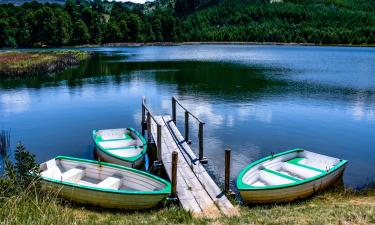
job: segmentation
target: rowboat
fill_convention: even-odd
[[[83,204],[87,204],[107,208],[119,208],[132,210],[152,208],[158,205],[163,199],[169,195],[171,191],[171,187],[170,183],[160,178],[142,171],[131,168],[118,165],[95,161],[63,156],[59,156],[40,165],[42,185],[42,189],[53,190],[59,190],[59,196],[71,201]]]
[[[325,189],[337,181],[342,178],[347,162],[347,160],[339,159],[307,151],[303,149],[294,149],[266,157],[252,163],[241,171],[237,179],[237,186],[241,196],[245,203],[270,203],[287,202],[308,197],[317,192]]]
[[[142,166],[147,149],[147,145],[146,141],[143,136],[136,131],[132,128],[121,128],[117,129],[93,130],[93,138],[95,145],[95,153],[99,160],[107,162],[135,168],[139,168]]]

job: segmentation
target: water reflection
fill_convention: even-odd
[[[153,112],[170,114],[171,96],[176,95],[188,108],[205,122],[205,155],[211,160],[207,168],[222,182],[224,160],[223,151],[226,146],[232,148],[233,166],[232,182],[240,170],[250,162],[273,152],[298,147],[350,160],[345,180],[348,185],[358,186],[373,178],[375,155],[373,151],[375,127],[375,85],[374,50],[362,48],[279,47],[260,46],[175,46],[169,47],[113,48],[89,49],[95,52],[94,57],[84,62],[79,66],[54,75],[41,75],[24,79],[0,79],[0,125],[11,128],[15,139],[22,139],[28,147],[37,154],[38,160],[43,161],[60,154],[92,158],[91,129],[131,126],[140,129],[140,100],[145,95]],[[196,140],[197,126],[191,121],[191,139]],[[179,112],[177,125],[183,130],[183,114]],[[196,149],[196,141],[191,145]]]

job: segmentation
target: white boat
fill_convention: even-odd
[[[95,145],[95,153],[99,160],[107,162],[135,168],[140,168],[143,164],[145,155],[147,151],[147,143],[144,137],[132,128],[120,128],[116,129],[94,130],[93,133],[93,138]]]
[[[301,149],[295,149],[266,157],[254,162],[241,171],[237,179],[237,186],[241,196],[245,203],[268,203],[287,202],[308,197],[309,196],[330,186],[342,177],[348,160],[339,159],[311,152]]]
[[[59,156],[40,165],[41,172],[42,186],[45,189],[49,189],[58,190],[59,196],[75,202],[108,208],[119,208],[133,210],[151,208],[156,206],[166,197],[171,193],[171,186],[169,182],[150,174],[135,169],[107,163],[63,156]]]

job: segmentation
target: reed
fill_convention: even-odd
[[[87,52],[77,51],[73,51],[69,51],[37,52],[19,52],[15,51],[5,52],[0,53],[0,76],[7,77],[15,77],[32,75],[37,74],[49,74],[55,72],[74,66],[78,65],[81,61],[87,59],[91,55]]]

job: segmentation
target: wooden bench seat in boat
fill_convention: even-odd
[[[68,170],[61,175],[61,180],[67,182],[76,183],[80,181],[84,175],[84,168],[80,168],[76,167]]]
[[[84,175],[85,168],[81,167],[76,167],[68,170],[62,173],[59,167],[58,166],[54,166],[49,168],[48,169],[48,170],[42,172],[41,174],[42,176],[66,182],[76,183],[80,181]]]
[[[99,144],[102,147],[108,149],[117,148],[121,148],[129,146],[133,146],[138,144],[136,140],[114,140],[112,141],[100,141]]]
[[[298,165],[293,164],[286,162],[282,164],[280,172],[286,172],[288,175],[299,178],[300,179],[305,179],[313,177],[318,175],[321,174],[321,173],[315,170],[309,169],[311,168],[302,167]]]
[[[110,189],[118,190],[120,188],[121,184],[121,179],[114,177],[108,177],[96,185],[97,188]]]

